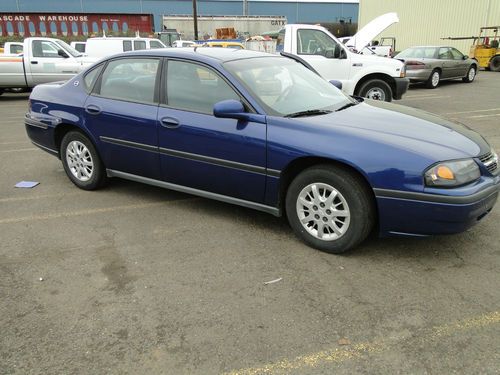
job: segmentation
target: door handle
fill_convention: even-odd
[[[32,59],[31,64],[38,64],[38,61],[33,61]]]
[[[86,106],[85,108],[85,112],[92,115],[97,115],[101,113],[101,109],[98,106],[90,104],[91,105]]]
[[[180,126],[180,123],[177,119],[169,117],[163,117],[165,118],[161,118],[160,123],[161,121],[161,126],[164,127],[172,129],[174,129]]]

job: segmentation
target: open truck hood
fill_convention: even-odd
[[[352,37],[344,44],[348,47],[353,48],[359,51],[363,50],[374,38],[394,23],[398,23],[399,19],[397,13],[391,12],[382,15],[374,19],[362,28]]]

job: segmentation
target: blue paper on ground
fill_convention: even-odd
[[[39,183],[40,182],[30,181],[21,181],[14,186],[17,188],[32,188],[38,185]]]

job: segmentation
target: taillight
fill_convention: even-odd
[[[407,71],[408,70],[412,70],[421,69],[427,66],[426,65],[426,64],[422,62],[418,61],[408,61],[405,63]]]

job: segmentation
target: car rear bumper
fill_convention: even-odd
[[[407,68],[406,73],[406,77],[411,81],[417,81],[415,82],[423,81],[427,81],[429,78],[431,74],[432,70],[430,69],[424,69],[408,70]]]
[[[397,100],[401,99],[403,95],[407,90],[410,82],[408,78],[394,78],[395,82],[395,89],[393,93],[393,99]]]
[[[380,236],[402,235],[425,236],[439,234],[449,234],[462,232],[476,224],[492,210],[497,200],[500,189],[500,178],[497,177],[487,186],[473,194],[464,196],[454,196],[406,192],[381,189],[374,189],[379,211]]]

